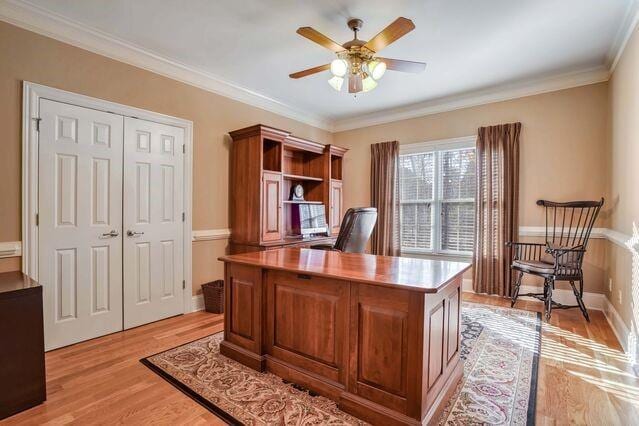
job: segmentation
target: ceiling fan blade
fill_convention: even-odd
[[[345,50],[342,46],[337,43],[314,29],[310,27],[301,27],[297,29],[297,33],[310,40],[334,52],[340,52]]]
[[[377,52],[402,37],[415,28],[414,23],[409,19],[402,17],[400,17],[371,39],[363,46],[368,49]]]
[[[423,72],[426,66],[426,63],[386,58],[376,57],[375,59],[385,63],[388,70],[401,71],[401,72],[418,73]]]
[[[349,76],[349,93],[357,93],[362,91],[362,78],[360,74],[353,74]]]
[[[310,75],[324,71],[329,70],[330,68],[330,64],[327,64],[323,65],[308,69],[290,74],[289,77],[295,79],[301,78]]]

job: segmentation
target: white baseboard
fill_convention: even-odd
[[[203,294],[198,294],[200,295],[196,295],[192,296],[191,308],[191,312],[195,312],[204,310],[204,303]]]
[[[630,362],[636,366],[639,362],[639,339],[636,332],[629,329],[617,311],[604,294],[585,292],[583,297],[584,303],[588,309],[602,311],[621,346],[624,352],[628,357]],[[564,304],[575,304],[575,298],[572,290],[560,289],[553,290],[553,299],[558,302]],[[462,287],[462,291],[467,292],[474,293],[472,285],[472,279],[463,279]],[[520,293],[525,293],[542,292],[541,287],[529,286],[521,286]],[[530,297],[520,297],[521,300],[529,300],[536,301],[537,299]]]
[[[624,351],[628,356],[630,361],[635,365],[638,363],[637,355],[639,354],[639,342],[637,338],[637,333],[629,329],[610,301],[606,297],[603,312],[608,322]]]
[[[599,310],[604,310],[607,300],[604,294],[585,292],[583,298],[584,304],[588,309]],[[560,289],[555,289],[553,292],[553,300],[560,303],[570,305],[577,304],[572,290]],[[520,294],[529,293],[542,293],[542,287],[523,285],[520,288]],[[462,291],[474,293],[472,285],[472,279],[463,279],[462,286]],[[530,297],[523,297],[523,296],[518,299],[525,300],[538,301],[537,299]]]

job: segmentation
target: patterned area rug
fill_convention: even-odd
[[[467,303],[464,303],[462,313],[462,336],[461,355],[464,362],[464,376],[439,420],[439,425],[501,424],[522,425],[534,424],[535,404],[541,321],[539,313]],[[141,362],[189,396],[231,424],[262,425],[278,424],[293,425],[307,424],[320,425],[364,425],[364,422],[338,409],[336,403],[326,398],[308,392],[269,373],[259,373],[219,354],[219,345],[223,337],[221,332],[140,360]]]

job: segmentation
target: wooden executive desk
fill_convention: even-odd
[[[239,254],[220,257],[225,263],[225,336],[220,348],[222,354],[259,371],[266,370],[337,401],[341,409],[370,422],[380,424],[418,424],[430,421],[444,405],[462,375],[462,364],[460,360],[461,286],[463,272],[471,266],[467,263],[438,261],[344,253],[317,250],[285,249]]]

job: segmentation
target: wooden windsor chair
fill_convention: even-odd
[[[553,309],[579,308],[588,322],[590,322],[588,313],[583,301],[583,273],[582,266],[589,238],[596,219],[604,203],[603,197],[600,201],[577,201],[560,203],[544,200],[538,200],[536,204],[545,208],[545,243],[531,243],[509,242],[508,246],[513,248],[514,254],[511,270],[519,272],[513,290],[511,306],[514,306],[518,298],[523,275],[528,274],[542,277],[544,281],[543,293],[529,293],[520,295],[534,297],[544,302],[545,318],[549,320]],[[553,300],[552,295],[556,281],[569,281],[578,304],[574,305],[564,305]],[[578,288],[574,283],[579,282]]]

